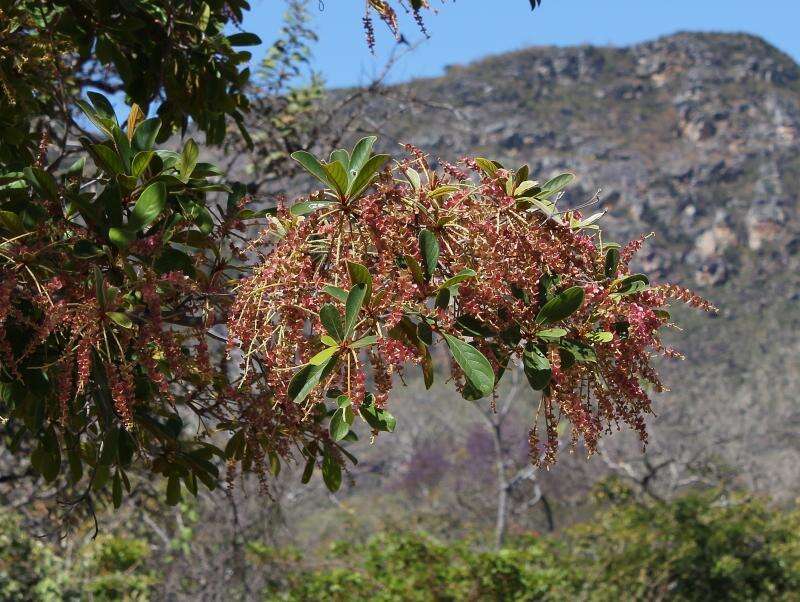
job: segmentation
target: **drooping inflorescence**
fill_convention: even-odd
[[[628,424],[646,441],[645,417],[651,412],[650,392],[664,389],[652,365],[653,353],[672,354],[660,341],[660,330],[668,324],[667,300],[675,298],[710,311],[712,305],[673,285],[652,285],[646,275],[630,273],[629,262],[636,245],[625,247],[602,240],[598,214],[586,218],[578,211],[557,211],[557,200],[573,176],[565,173],[544,183],[530,180],[527,166],[512,171],[482,158],[462,160],[462,168],[448,165],[442,174],[431,170],[423,153],[409,146],[410,158],[389,165],[389,156],[370,154],[375,138],[365,138],[350,153],[339,149],[325,164],[305,152],[294,156],[326,189],[279,213],[250,248],[261,256],[261,264],[238,287],[229,320],[230,345],[242,348],[248,385],[263,388],[275,406],[300,406],[310,413],[331,403],[330,434],[334,440],[344,439],[359,414],[376,431],[392,429],[395,421],[385,408],[397,374],[414,364],[421,367],[425,385],[430,387],[436,370],[430,349],[440,341],[451,351],[451,375],[464,398],[475,399],[492,396],[504,372],[519,363],[533,389],[541,392],[540,410],[530,432],[532,462],[547,465],[556,460],[558,422],[564,418],[571,427],[573,443],[582,440],[590,454],[609,425]]]

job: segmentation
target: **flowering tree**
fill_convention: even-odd
[[[651,352],[677,355],[662,345],[658,333],[669,324],[668,303],[673,298],[710,311],[710,304],[677,286],[651,284],[644,274],[632,274],[628,265],[644,239],[621,246],[603,239],[597,215],[562,210],[557,202],[573,176],[564,174],[543,182],[531,179],[526,166],[513,170],[479,157],[433,171],[423,153],[412,147],[399,161],[373,152],[375,137],[362,138],[351,152],[336,149],[326,163],[301,150],[292,157],[324,186],[290,206],[253,210],[243,185],[227,182],[218,168],[199,160],[200,147],[189,138],[178,153],[156,145],[190,117],[216,141],[226,115],[236,117],[248,100],[239,96],[241,57],[231,48],[252,38],[222,35],[222,29],[247,3],[173,3],[162,0],[137,0],[131,11],[177,18],[190,8],[199,10],[200,22],[180,20],[187,38],[222,62],[219,106],[171,102],[191,92],[156,80],[142,90],[126,79],[120,48],[135,47],[134,56],[153,40],[77,28],[90,37],[85,49],[71,27],[87,14],[82,4],[42,5],[30,2],[0,7],[12,14],[2,47],[42,50],[30,68],[59,77],[53,97],[21,94],[39,75],[8,79],[24,66],[0,62],[0,77],[10,83],[0,106],[17,106],[20,120],[0,117],[0,406],[4,448],[25,459],[48,482],[71,484],[86,501],[97,491],[118,506],[138,474],[157,474],[165,478],[167,502],[177,504],[184,489],[196,495],[199,482],[216,488],[223,463],[230,479],[237,470],[276,474],[285,458],[302,455],[306,482],[318,466],[329,489],[339,489],[355,422],[363,421],[374,435],[397,427],[388,407],[396,375],[417,364],[427,387],[444,367],[434,365],[431,348],[438,343],[450,351],[449,376],[466,399],[491,402],[504,372],[519,363],[533,390],[541,392],[541,404],[530,431],[531,461],[540,466],[555,462],[558,421],[564,420],[591,453],[609,425],[624,422],[646,439],[644,418],[651,410],[649,391],[663,388],[651,364]],[[66,99],[84,85],[78,80],[93,70],[95,58],[121,76],[121,89],[148,102],[163,97],[157,117],[148,118],[136,103],[122,125],[107,97],[93,92],[76,104],[93,128],[73,117]],[[50,117],[37,146],[31,140],[33,114]],[[177,71],[190,68],[196,53],[172,54]],[[78,132],[79,153],[65,143]],[[77,158],[68,168],[61,163],[69,153]],[[427,3],[410,3],[415,14]],[[54,40],[65,46],[56,57]],[[248,237],[256,223],[262,234]]]

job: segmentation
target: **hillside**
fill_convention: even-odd
[[[469,153],[491,156],[512,165],[530,163],[532,172],[544,178],[568,169],[579,177],[565,200],[572,205],[582,204],[600,190],[601,208],[609,211],[605,224],[619,241],[652,231],[658,234],[641,257],[648,272],[698,289],[723,309],[718,319],[692,317],[675,341],[689,361],[667,369],[674,392],[665,397],[655,429],[678,426],[673,438],[696,431],[702,443],[714,444],[724,460],[744,469],[753,483],[791,493],[800,481],[797,440],[800,348],[796,337],[800,315],[800,218],[800,69],[793,60],[758,38],[746,35],[683,33],[627,48],[532,48],[486,59],[466,67],[452,67],[444,77],[412,82],[407,86],[418,97],[453,107],[453,111],[383,106],[392,124],[387,133],[397,141],[410,141],[449,161]]]
[[[565,205],[582,205],[601,190],[599,207],[607,210],[606,227],[618,241],[656,231],[640,257],[643,266],[657,277],[694,288],[722,308],[717,318],[681,311],[677,318],[685,330],[671,337],[688,360],[663,364],[665,381],[674,391],[659,397],[647,459],[656,464],[668,459],[667,488],[702,480],[710,474],[724,474],[739,484],[786,499],[795,497],[800,483],[800,341],[800,218],[800,67],[790,58],[760,39],[747,35],[682,33],[630,47],[531,48],[448,69],[443,77],[418,80],[386,90],[370,109],[374,122],[388,124],[381,133],[383,147],[395,153],[399,142],[412,142],[433,155],[452,162],[467,154],[489,156],[515,167],[526,162],[542,180],[567,169],[579,176],[564,200]],[[437,387],[428,393],[414,382],[391,406],[403,426],[393,437],[381,437],[374,447],[362,441],[354,447],[362,461],[354,470],[355,486],[347,487],[338,501],[351,529],[366,519],[360,508],[370,500],[370,515],[415,513],[448,516],[439,528],[452,530],[490,524],[494,473],[490,441],[477,409]],[[525,513],[535,513],[541,526],[541,510],[527,511],[525,497],[535,499],[536,484],[559,505],[561,523],[591,482],[608,471],[606,461],[567,456],[552,472],[534,478],[517,500],[518,521],[526,524]],[[525,431],[537,401],[525,393],[506,431],[510,469],[525,465]],[[609,436],[608,460],[627,461],[641,475],[640,447],[622,433]],[[309,494],[287,486],[288,512],[322,520]],[[331,530],[342,530],[342,512],[332,510]]]

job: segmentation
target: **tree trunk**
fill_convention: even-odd
[[[508,509],[508,500],[509,486],[503,454],[502,445],[502,440],[500,430],[500,423],[496,419],[492,421],[492,432],[496,462],[497,480],[497,501],[495,535],[495,545],[498,550],[503,546],[507,529]]]

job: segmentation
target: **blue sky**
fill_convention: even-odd
[[[800,61],[800,0],[544,0],[540,8],[531,13],[528,0],[459,0],[443,5],[438,15],[430,15],[426,21],[432,37],[400,60],[391,73],[391,81],[403,81],[414,77],[439,75],[448,64],[463,64],[484,56],[536,45],[571,45],[587,43],[599,45],[626,45],[682,30],[749,32],[760,36]],[[374,58],[367,52],[360,17],[365,0],[310,0],[309,7],[320,38],[314,49],[315,66],[330,86],[345,86],[368,82],[382,68],[393,45],[382,23],[376,23],[378,46]],[[245,18],[244,29],[260,34],[266,45],[273,40],[280,26],[280,0],[251,0],[252,10]],[[406,19],[402,29],[412,41],[423,39],[413,23]],[[255,57],[262,56],[262,49],[254,48]],[[440,0],[432,0],[432,4],[439,5]]]

